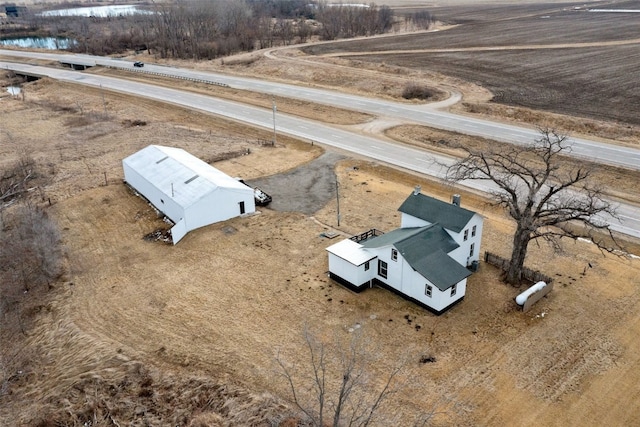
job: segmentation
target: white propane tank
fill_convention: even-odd
[[[529,288],[523,292],[518,295],[515,300],[518,305],[523,306],[529,297],[536,292],[537,292],[543,289],[547,285],[544,281],[540,281],[533,285]]]

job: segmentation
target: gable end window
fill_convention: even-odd
[[[475,247],[475,243],[474,243],[470,245],[470,251],[469,256],[472,257],[474,256]]]
[[[378,275],[381,277],[386,279],[387,277],[387,268],[388,266],[386,262],[379,260],[378,263]]]
[[[471,237],[475,237],[476,235],[477,230],[477,226],[475,224],[472,228]]]
[[[432,286],[427,284],[425,287],[425,295],[428,297],[432,297]]]
[[[367,260],[364,264],[364,271],[368,271],[370,268],[370,262],[368,261]]]
[[[451,294],[449,294],[453,297],[456,294],[457,290],[457,284],[454,284],[451,288]]]
[[[398,255],[398,251],[396,249],[392,248],[391,251],[391,258],[393,261],[397,261]]]
[[[465,229],[464,232],[463,240],[465,241],[469,239],[468,238],[469,230],[467,229]]]

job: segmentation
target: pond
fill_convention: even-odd
[[[20,37],[18,38],[9,38],[0,40],[0,46],[12,46],[24,48],[37,48],[53,50],[62,49],[67,49],[74,41],[68,38],[46,37]]]
[[[39,16],[73,16],[96,17],[104,18],[138,14],[148,14],[152,12],[142,9],[135,5],[110,5],[108,6],[84,7],[62,9],[52,10],[40,13]]]

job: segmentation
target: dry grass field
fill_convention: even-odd
[[[411,426],[426,413],[435,412],[430,426],[572,425],[640,425],[640,369],[640,258],[604,255],[586,241],[566,241],[560,254],[543,244],[532,246],[527,264],[554,278],[555,290],[525,315],[512,300],[521,290],[500,283],[497,270],[485,264],[470,279],[465,300],[439,318],[386,291],[374,288],[355,295],[328,279],[325,248],[335,242],[320,236],[328,230],[347,236],[374,227],[387,231],[399,226],[398,206],[418,183],[426,193],[447,201],[455,190],[428,179],[340,153],[341,160],[332,165],[321,148],[280,135],[276,148],[260,144],[272,134],[202,114],[124,96],[44,80],[26,85],[25,98],[0,98],[0,168],[10,164],[27,151],[51,181],[43,190],[48,210],[61,227],[66,253],[66,273],[40,308],[35,326],[22,340],[19,356],[0,365],[4,387],[0,396],[0,425],[149,425],[222,426],[294,424],[290,395],[274,361],[278,351],[287,361],[307,366],[303,329],[307,326],[333,350],[336,340],[348,340],[352,329],[360,329],[372,353],[368,372],[377,386],[391,369],[404,363],[398,391],[382,408],[378,425]],[[288,187],[301,184],[297,176],[319,171],[340,183],[341,224],[337,228],[335,195],[329,187],[312,211],[275,203],[254,215],[195,230],[175,246],[143,239],[151,231],[168,227],[151,208],[122,184],[121,159],[150,143],[181,147],[234,176],[280,183],[265,189],[278,200]],[[394,96],[407,81],[418,77],[439,87],[459,87],[466,94],[483,95],[482,90],[454,79],[395,67],[346,69],[347,62],[330,59],[325,66],[304,63],[297,72],[311,83],[330,86],[357,80],[358,75],[379,76],[345,89]],[[476,194],[462,192],[462,204],[486,216],[482,249],[508,256],[512,224]],[[291,62],[258,59],[247,62],[197,65],[286,78],[297,73]],[[443,150],[438,141],[462,136],[404,127],[386,133],[406,142]],[[279,99],[278,106],[304,116],[326,117],[331,112]],[[638,180],[618,171],[603,171],[600,179],[619,182]],[[633,199],[638,189],[618,184],[616,196]],[[340,123],[345,126],[367,118],[352,116]],[[227,93],[227,97],[246,98],[251,94]],[[596,128],[622,133],[621,126]],[[278,181],[274,175],[291,172]]]

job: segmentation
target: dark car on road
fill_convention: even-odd
[[[144,65],[144,63],[140,61],[135,61],[137,62],[134,62],[133,66],[136,67],[143,67]]]

